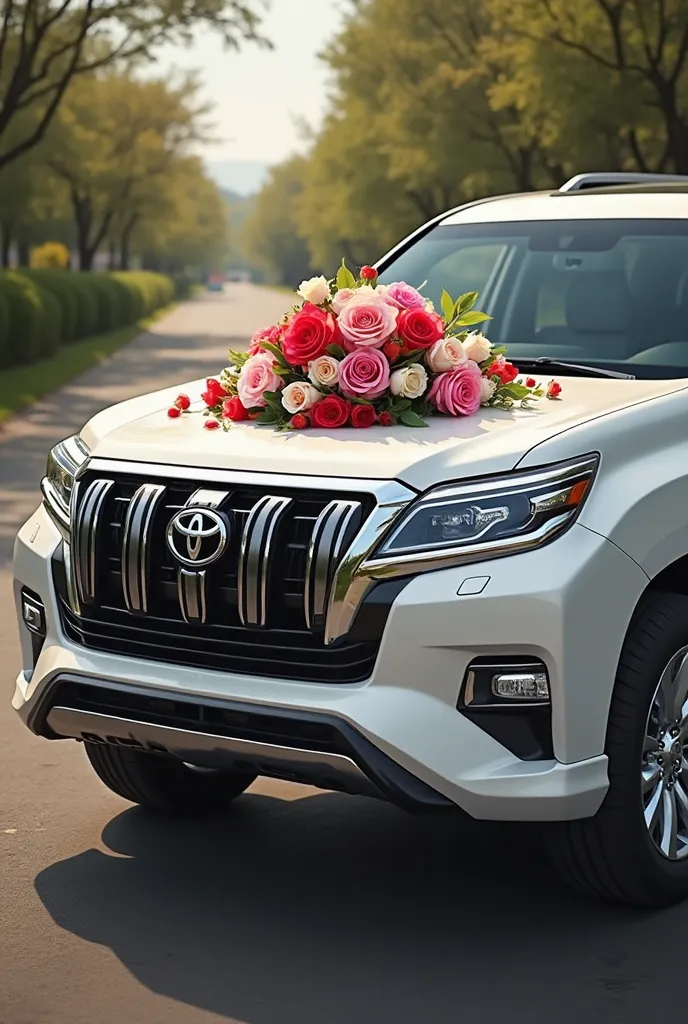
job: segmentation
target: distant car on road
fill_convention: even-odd
[[[210,291],[223,291],[224,287],[224,276],[220,274],[213,274],[208,277],[207,284],[207,289]]]

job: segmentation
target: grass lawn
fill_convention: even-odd
[[[154,322],[171,310],[172,306],[160,310],[149,318],[111,332],[64,345],[54,356],[39,362],[0,371],[0,423],[43,396],[67,383],[86,370],[103,362],[112,354],[133,339]]]

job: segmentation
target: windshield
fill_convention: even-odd
[[[688,220],[579,220],[437,226],[388,264],[380,275],[382,284],[402,280],[417,286],[426,281],[423,291],[438,307],[443,287],[454,297],[472,289],[480,292],[479,307],[494,317],[484,330],[495,344],[508,344],[510,358],[532,359],[540,357],[624,369],[638,377],[688,377]]]

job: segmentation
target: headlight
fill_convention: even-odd
[[[77,471],[89,456],[89,450],[76,434],[58,444],[50,451],[47,462],[46,474],[41,483],[45,506],[57,524],[68,530],[70,525],[69,512],[72,489]]]
[[[591,455],[541,470],[510,474],[488,480],[433,489],[412,503],[367,560],[364,567],[370,575],[385,577],[440,567],[444,564],[479,560],[518,552],[542,545],[561,533],[573,523],[590,489],[599,461],[598,455]]]

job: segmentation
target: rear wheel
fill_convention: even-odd
[[[127,747],[86,742],[85,747],[88,758],[98,777],[110,790],[127,800],[155,810],[183,814],[202,814],[221,809],[245,791],[255,781],[256,775],[233,772],[196,769],[177,760],[156,754]]]
[[[674,903],[688,897],[688,597],[654,592],[645,598],[632,623],[623,648],[610,711],[606,749],[609,760],[609,791],[595,818],[549,826],[546,836],[555,865],[572,885],[607,900],[649,907]]]

